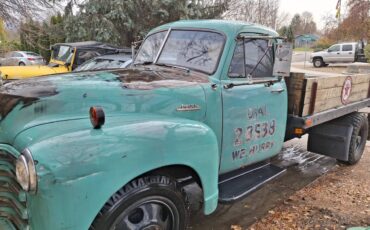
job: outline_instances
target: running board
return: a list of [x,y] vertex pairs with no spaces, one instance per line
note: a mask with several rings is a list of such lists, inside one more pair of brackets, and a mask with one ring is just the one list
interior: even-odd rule
[[258,189],[263,185],[285,172],[286,170],[270,164],[271,163],[262,162],[254,165],[243,168],[221,175],[220,174],[218,187],[219,189],[219,203],[227,203],[235,201],[245,197],[249,195]]

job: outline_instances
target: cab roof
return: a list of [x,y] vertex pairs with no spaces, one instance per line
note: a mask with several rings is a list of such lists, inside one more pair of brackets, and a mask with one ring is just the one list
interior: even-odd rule
[[62,45],[69,46],[73,48],[92,49],[102,49],[115,50],[119,50],[121,49],[117,47],[112,45],[100,42],[94,41],[83,41],[83,42],[65,43],[57,43],[53,45]]
[[223,33],[229,36],[234,37],[241,33],[255,33],[262,34],[270,36],[278,36],[278,33],[270,28],[257,24],[239,21],[225,20],[179,20],[181,21],[172,22],[158,27],[152,30],[150,33],[153,33],[161,30],[165,30],[169,28],[187,28],[208,29],[218,31]]

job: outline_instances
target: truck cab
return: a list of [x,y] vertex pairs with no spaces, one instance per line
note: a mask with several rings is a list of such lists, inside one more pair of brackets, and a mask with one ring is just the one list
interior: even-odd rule
[[[30,79],[9,83],[0,88],[0,163],[1,178],[0,188],[7,192],[0,194],[0,199],[6,203],[8,209],[0,209],[0,227],[6,229],[48,229],[68,229],[72,230],[91,229],[186,229],[189,209],[188,200],[184,187],[187,183],[197,183],[202,189],[204,214],[210,214],[215,211],[219,202],[233,202],[253,192],[262,185],[282,174],[285,170],[270,164],[268,160],[279,153],[283,144],[287,128],[288,94],[283,76],[289,76],[291,46],[283,43],[276,32],[263,26],[241,22],[217,20],[176,21],[156,28],[149,32],[129,69],[78,72]],[[366,136],[353,140],[366,140]]]

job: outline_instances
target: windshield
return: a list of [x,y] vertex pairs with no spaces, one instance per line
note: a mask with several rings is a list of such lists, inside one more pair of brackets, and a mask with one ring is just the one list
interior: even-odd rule
[[164,39],[167,31],[151,35],[145,40],[134,63],[153,62],[158,52],[161,52],[157,62],[159,64],[178,66],[197,70],[211,74],[215,71],[220,57],[225,39],[223,35],[215,32],[206,31],[184,30],[172,30],[169,35],[163,47],[162,51],[159,51],[161,44],[160,44]]
[[127,63],[128,59],[126,60],[117,60],[106,58],[108,59],[102,58],[97,58],[86,62],[74,70],[77,71],[95,70],[102,69],[108,69],[123,68],[127,67]]
[[62,46],[55,46],[53,47],[52,58],[55,60],[61,61],[67,63],[71,61],[73,54],[73,50],[70,46],[66,46],[60,45]]
[[147,37],[142,46],[139,52],[136,57],[135,62],[135,64],[138,63],[153,62],[157,55],[166,35],[167,31],[163,31],[151,35]]
[[40,56],[40,55],[33,52],[25,52],[27,55],[32,56]]

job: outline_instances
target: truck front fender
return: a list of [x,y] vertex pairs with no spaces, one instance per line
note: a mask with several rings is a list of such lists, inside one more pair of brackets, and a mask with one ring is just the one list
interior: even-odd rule
[[218,185],[219,153],[217,139],[213,131],[203,123],[191,120],[160,116],[143,118],[121,117],[107,118],[107,125],[100,129],[92,129],[88,119],[64,121],[38,126],[25,131],[17,138],[18,145],[29,148],[38,164],[36,169],[39,179],[37,195],[31,195],[29,200],[32,216],[31,225],[39,229],[50,229],[51,225],[55,229],[88,229],[92,221],[108,199],[118,190],[130,181],[143,174],[162,167],[176,165],[186,166],[194,170],[200,178],[204,197],[204,212],[208,214],[214,211],[217,205],[218,197]]

